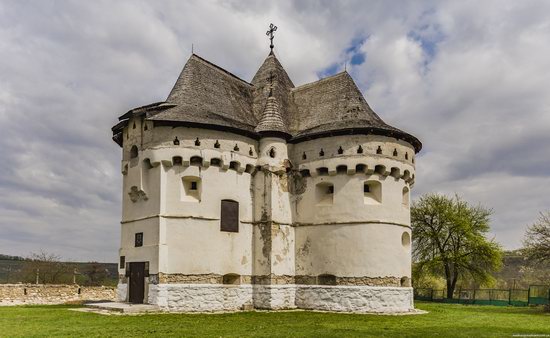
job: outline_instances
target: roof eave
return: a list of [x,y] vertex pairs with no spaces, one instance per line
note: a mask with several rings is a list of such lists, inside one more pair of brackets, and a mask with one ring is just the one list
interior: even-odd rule
[[362,134],[367,135],[371,134],[391,137],[405,141],[411,144],[415,148],[415,153],[419,153],[422,148],[422,143],[415,137],[405,132],[396,130],[390,130],[374,127],[360,127],[358,128],[348,128],[309,133],[310,134],[297,135],[291,138],[288,142],[293,144],[315,139],[325,137],[345,135]]

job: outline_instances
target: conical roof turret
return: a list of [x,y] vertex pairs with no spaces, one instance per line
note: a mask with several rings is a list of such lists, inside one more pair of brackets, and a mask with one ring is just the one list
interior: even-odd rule
[[290,136],[289,129],[289,109],[291,102],[290,94],[291,90],[294,86],[288,75],[274,53],[270,52],[254,76],[251,83],[254,87],[253,111],[258,121],[257,127],[255,129],[256,132],[264,133],[271,132],[284,133],[286,138]]
[[272,94],[272,90],[270,90],[270,94],[266,100],[266,104],[261,116],[258,124],[255,129],[255,131],[261,134],[279,134],[284,138],[290,137],[290,134],[281,114],[277,100]]

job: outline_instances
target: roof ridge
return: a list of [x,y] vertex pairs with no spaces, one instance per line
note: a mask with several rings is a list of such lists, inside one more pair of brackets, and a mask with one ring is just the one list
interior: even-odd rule
[[346,74],[348,75],[350,74],[346,72],[348,71],[343,71],[336,74],[317,80],[313,82],[308,83],[292,88],[291,91],[296,91],[308,88],[322,82],[326,80],[330,80],[335,78]]
[[194,53],[192,53],[191,57],[194,57],[201,61],[212,68],[226,75],[228,75],[250,86],[254,86],[251,83],[226,70],[223,68],[205,59]]

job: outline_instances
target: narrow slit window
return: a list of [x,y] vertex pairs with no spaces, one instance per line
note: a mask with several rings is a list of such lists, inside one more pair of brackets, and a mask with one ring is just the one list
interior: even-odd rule
[[135,233],[135,247],[142,247],[143,245],[143,232],[138,232],[140,233]]

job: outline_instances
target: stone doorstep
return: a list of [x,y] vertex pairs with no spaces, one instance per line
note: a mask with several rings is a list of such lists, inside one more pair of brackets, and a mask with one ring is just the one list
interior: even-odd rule
[[83,304],[88,308],[124,313],[143,313],[160,312],[160,308],[156,305],[146,304],[136,304],[116,302],[104,302],[100,303],[89,303]]

